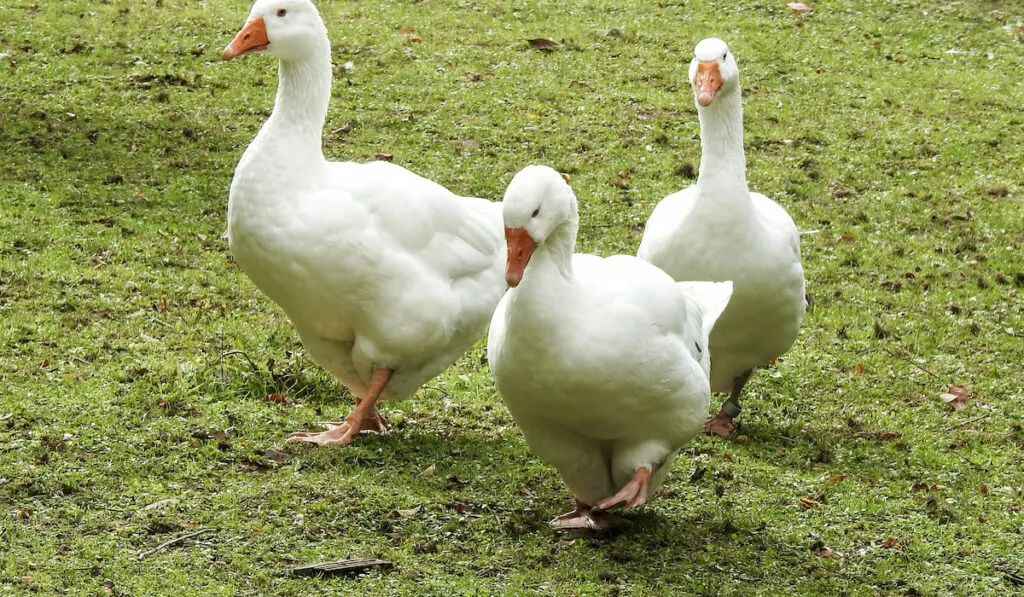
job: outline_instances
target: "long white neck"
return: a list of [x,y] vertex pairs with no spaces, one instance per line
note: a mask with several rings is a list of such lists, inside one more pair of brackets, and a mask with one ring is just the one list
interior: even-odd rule
[[702,157],[697,182],[698,189],[714,190],[715,197],[735,197],[739,200],[750,201],[745,175],[745,161],[743,141],[742,105],[741,94],[737,88],[715,98],[714,102],[708,107],[698,107],[701,135]]
[[555,229],[542,244],[538,246],[530,260],[521,282],[515,293],[518,298],[535,297],[552,293],[560,293],[559,289],[574,284],[575,280],[572,263],[572,256],[575,245],[578,225],[578,216],[574,211],[569,219]]
[[319,47],[305,58],[293,60],[280,60],[279,83],[273,112],[261,128],[253,145],[260,148],[270,145],[286,150],[284,156],[291,163],[323,162],[322,132],[330,99],[332,74],[330,56],[330,46],[326,34]]

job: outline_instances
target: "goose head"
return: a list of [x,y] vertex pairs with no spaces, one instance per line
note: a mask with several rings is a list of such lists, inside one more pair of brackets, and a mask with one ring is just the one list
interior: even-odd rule
[[308,0],[257,0],[253,5],[248,19],[234,39],[222,52],[222,60],[227,60],[247,54],[258,52],[266,53],[284,60],[300,59],[309,54],[310,48],[322,45],[327,39],[326,29],[316,7]]
[[737,63],[725,42],[717,38],[707,38],[698,43],[694,51],[694,56],[689,67],[689,81],[693,87],[696,103],[701,107],[708,107],[714,102],[716,97],[727,94],[739,89],[739,72]]
[[575,225],[577,218],[577,203],[574,193],[562,175],[548,166],[528,166],[515,175],[505,193],[503,201],[503,215],[507,248],[506,281],[511,288],[519,285],[533,252],[551,238],[553,233],[565,225]]

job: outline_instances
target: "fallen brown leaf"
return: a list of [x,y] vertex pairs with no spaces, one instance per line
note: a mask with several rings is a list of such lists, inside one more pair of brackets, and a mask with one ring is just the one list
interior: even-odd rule
[[894,548],[899,546],[899,541],[893,537],[890,536],[882,542],[880,546],[885,549],[889,549]]
[[804,497],[799,499],[801,506],[812,509],[821,509],[821,503],[808,497]]
[[559,46],[559,44],[550,39],[542,38],[536,38],[526,40],[531,48],[547,52],[551,52]]
[[408,37],[408,41],[411,43],[417,43],[422,42],[422,38],[418,36],[414,35]]
[[964,386],[956,384],[950,384],[946,393],[940,394],[940,398],[949,405],[953,411],[959,411],[964,409],[970,394],[969,390]]
[[428,477],[434,474],[436,470],[436,465],[432,464],[425,469],[420,473],[420,477]]
[[395,512],[401,517],[405,518],[414,516],[420,512],[422,508],[421,506],[417,506],[410,509],[399,509]]
[[27,519],[31,517],[34,511],[30,508],[24,507],[18,510],[18,517],[22,519]]
[[393,159],[393,154],[383,153],[375,153],[375,160],[386,161],[391,162]]
[[263,453],[264,457],[280,464],[282,464],[294,458],[295,455],[268,448]]
[[265,397],[264,400],[265,401],[273,402],[279,404],[283,404],[287,403],[287,398],[285,395],[278,393],[274,393]]

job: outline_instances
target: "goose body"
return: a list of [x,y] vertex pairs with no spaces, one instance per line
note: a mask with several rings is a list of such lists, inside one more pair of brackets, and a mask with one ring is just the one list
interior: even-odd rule
[[637,255],[662,269],[676,280],[733,281],[733,296],[711,334],[711,387],[713,392],[731,392],[720,413],[707,422],[706,430],[725,435],[732,429],[731,419],[739,412],[739,394],[754,369],[787,352],[797,337],[805,310],[805,283],[800,258],[799,232],[791,217],[781,206],[762,194],[750,192],[746,183],[740,87],[737,64],[723,41],[713,38],[698,43],[689,71],[701,126],[702,159],[696,184],[663,199],[651,214]]
[[360,430],[386,430],[374,404],[379,399],[404,399],[447,367],[485,332],[488,320],[504,290],[501,204],[458,196],[442,186],[388,162],[355,163],[326,161],[321,150],[321,133],[330,96],[331,64],[328,36],[316,8],[307,0],[258,0],[245,27],[224,52],[225,59],[260,50],[280,58],[280,82],[273,111],[239,161],[229,192],[228,227],[231,249],[240,268],[290,317],[311,357],[357,395],[357,408],[344,423],[334,424],[323,434],[294,434],[294,439],[329,444],[348,444]]
[[710,399],[707,341],[713,323],[730,298],[731,284],[678,284],[658,268],[632,256],[615,256],[604,259],[589,255],[573,255],[578,218],[576,200],[569,186],[550,167],[530,166],[516,175],[505,194],[504,209],[508,255],[506,278],[511,286],[492,317],[488,345],[489,363],[500,393],[536,455],[556,468],[576,498],[578,508],[552,522],[557,526],[597,528],[614,524],[614,518],[604,510],[620,503],[628,509],[641,505],[663,481],[678,450],[700,432]]

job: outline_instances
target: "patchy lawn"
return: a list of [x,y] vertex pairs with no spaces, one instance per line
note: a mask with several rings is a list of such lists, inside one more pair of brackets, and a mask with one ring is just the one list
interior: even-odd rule
[[[780,1],[678,2],[647,0],[489,3],[464,1],[320,2],[340,68],[325,133],[326,152],[334,159],[366,160],[379,153],[462,194],[499,198],[515,170],[541,162],[569,173],[582,205],[581,249],[604,255],[636,250],[644,221],[660,198],[693,182],[699,159],[698,124],[685,69],[697,40],[724,37],[739,60],[744,94],[749,181],[788,209],[801,229],[812,308],[794,350],[752,380],[737,434],[726,440],[701,437],[678,460],[672,477],[627,533],[614,537],[555,533],[545,523],[571,504],[554,471],[533,458],[488,378],[481,344],[411,400],[384,408],[396,427],[391,437],[362,437],[353,448],[323,450],[282,443],[288,432],[345,414],[352,404],[338,384],[309,360],[285,317],[233,265],[223,239],[227,191],[234,164],[272,107],[277,65],[261,55],[221,64],[219,54],[249,14],[245,1],[21,1],[0,5],[0,437],[0,595],[347,595],[1006,594],[1024,585],[1024,391],[1020,380],[1024,331],[1024,125],[1024,5],[1004,1],[886,0],[814,2],[810,13],[795,13]],[[302,563],[379,556],[396,567],[352,579],[295,577],[289,571]],[[939,396],[953,383],[969,388],[966,408],[954,412]],[[554,51],[531,50],[527,38],[557,40]],[[165,542],[207,529],[204,533],[145,555]]]

